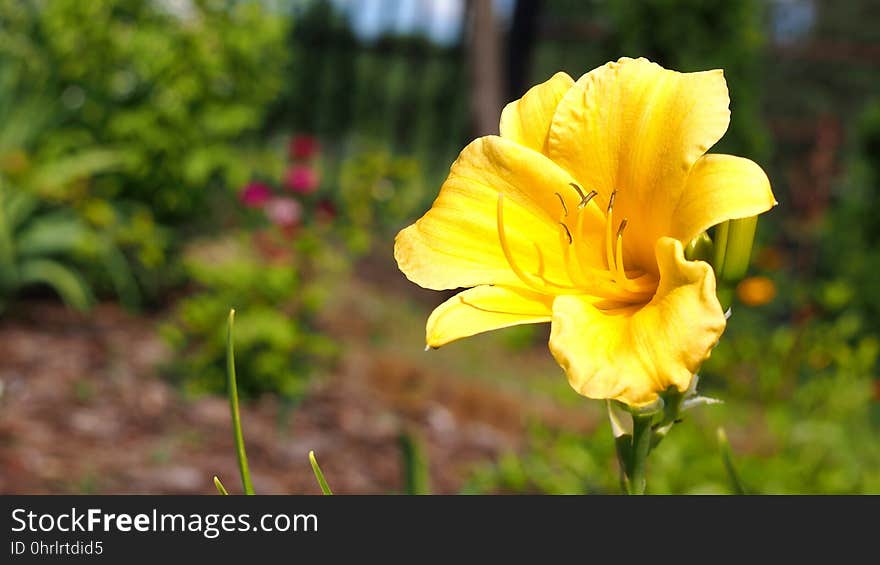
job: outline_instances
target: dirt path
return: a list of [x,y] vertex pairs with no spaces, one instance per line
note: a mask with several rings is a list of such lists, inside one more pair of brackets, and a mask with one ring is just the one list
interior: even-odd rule
[[[170,355],[154,331],[156,319],[131,316],[112,305],[102,305],[85,317],[55,304],[34,302],[0,323],[0,493],[213,493],[211,477],[217,473],[232,492],[240,490],[230,435],[228,405],[223,397],[184,398],[157,375],[156,367]],[[262,493],[319,493],[307,461],[308,450],[315,449],[330,483],[340,493],[388,493],[401,489],[399,435],[404,429],[419,438],[429,458],[433,492],[458,492],[474,463],[491,460],[506,449],[516,449],[527,421],[533,418],[567,427],[589,428],[592,422],[578,414],[492,387],[435,373],[364,345],[353,335],[344,336],[346,355],[339,370],[316,383],[311,393],[290,415],[270,398],[243,407],[243,420],[255,486]]]

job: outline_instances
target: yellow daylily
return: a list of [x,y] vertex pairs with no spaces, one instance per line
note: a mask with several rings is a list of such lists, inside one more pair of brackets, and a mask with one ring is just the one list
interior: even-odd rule
[[477,138],[461,152],[430,211],[396,236],[395,257],[402,272],[417,285],[436,290],[470,287],[439,306],[427,320],[427,345],[435,348],[460,338],[516,324],[552,322],[550,348],[575,390],[586,397],[618,400],[635,407],[648,406],[671,386],[684,393],[725,328],[725,318],[715,292],[715,278],[709,263],[686,260],[682,248],[698,235],[723,221],[758,215],[776,204],[765,172],[751,160],[729,155],[704,153],[724,135],[730,121],[728,89],[721,70],[692,73],[673,72],[647,60],[624,58],[591,71],[576,81],[560,72],[505,107],[501,115],[500,135]]

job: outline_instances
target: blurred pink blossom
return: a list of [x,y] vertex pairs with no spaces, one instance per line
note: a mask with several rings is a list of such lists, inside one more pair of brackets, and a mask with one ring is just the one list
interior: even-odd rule
[[270,187],[265,184],[258,182],[251,182],[243,188],[239,195],[240,200],[246,207],[253,208],[261,207],[272,197],[272,191]]
[[264,208],[267,216],[271,222],[281,227],[292,227],[298,225],[302,217],[302,206],[297,200],[290,198],[280,197],[278,198],[273,198],[267,202]]
[[294,192],[302,194],[309,194],[314,192],[318,186],[318,177],[316,173],[311,167],[305,166],[295,166],[288,169],[285,178],[285,184],[287,188]]

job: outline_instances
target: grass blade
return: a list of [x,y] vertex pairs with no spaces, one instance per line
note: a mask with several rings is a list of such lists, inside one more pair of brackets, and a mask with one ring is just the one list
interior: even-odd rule
[[718,441],[723,463],[727,473],[731,488],[735,494],[740,495],[747,494],[740,479],[732,460],[732,452],[731,447],[724,429],[719,427],[717,431]]
[[243,487],[245,494],[250,495],[255,494],[252,483],[245,448],[240,418],[234,357],[234,318],[235,310],[231,309],[229,313],[227,339],[227,382],[233,426],[236,453]]
[[315,456],[314,451],[309,451],[309,460],[316,478],[324,495],[331,495],[333,494],[319,466]]
[[219,494],[224,495],[228,495],[229,493],[228,492],[220,480],[217,476],[213,476],[213,480],[215,487],[219,493]]

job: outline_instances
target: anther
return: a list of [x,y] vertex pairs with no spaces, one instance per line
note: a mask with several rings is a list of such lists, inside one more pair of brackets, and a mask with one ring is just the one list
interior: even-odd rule
[[[613,206],[616,195],[616,189],[611,194],[609,200],[606,213],[605,238],[605,243],[606,261],[608,269],[613,272],[617,270],[615,251],[615,245],[613,239]],[[618,238],[618,248],[620,243]]]
[[592,199],[598,195],[598,192],[592,189],[588,194],[584,196],[578,206],[579,209],[583,209]]
[[617,238],[621,237],[623,232],[627,225],[628,221],[628,219],[624,218],[620,224],[618,229],[617,232]]
[[558,191],[554,194],[558,197],[564,211],[564,214],[567,218],[568,214],[568,210],[564,200],[562,196]]
[[573,182],[570,182],[569,185],[573,187],[576,192],[577,192],[579,197],[583,200],[585,196],[583,192],[583,191],[579,185]]
[[573,242],[573,240],[572,235],[568,227],[565,223],[561,222],[559,222],[559,226],[560,224],[564,229],[570,246]]

